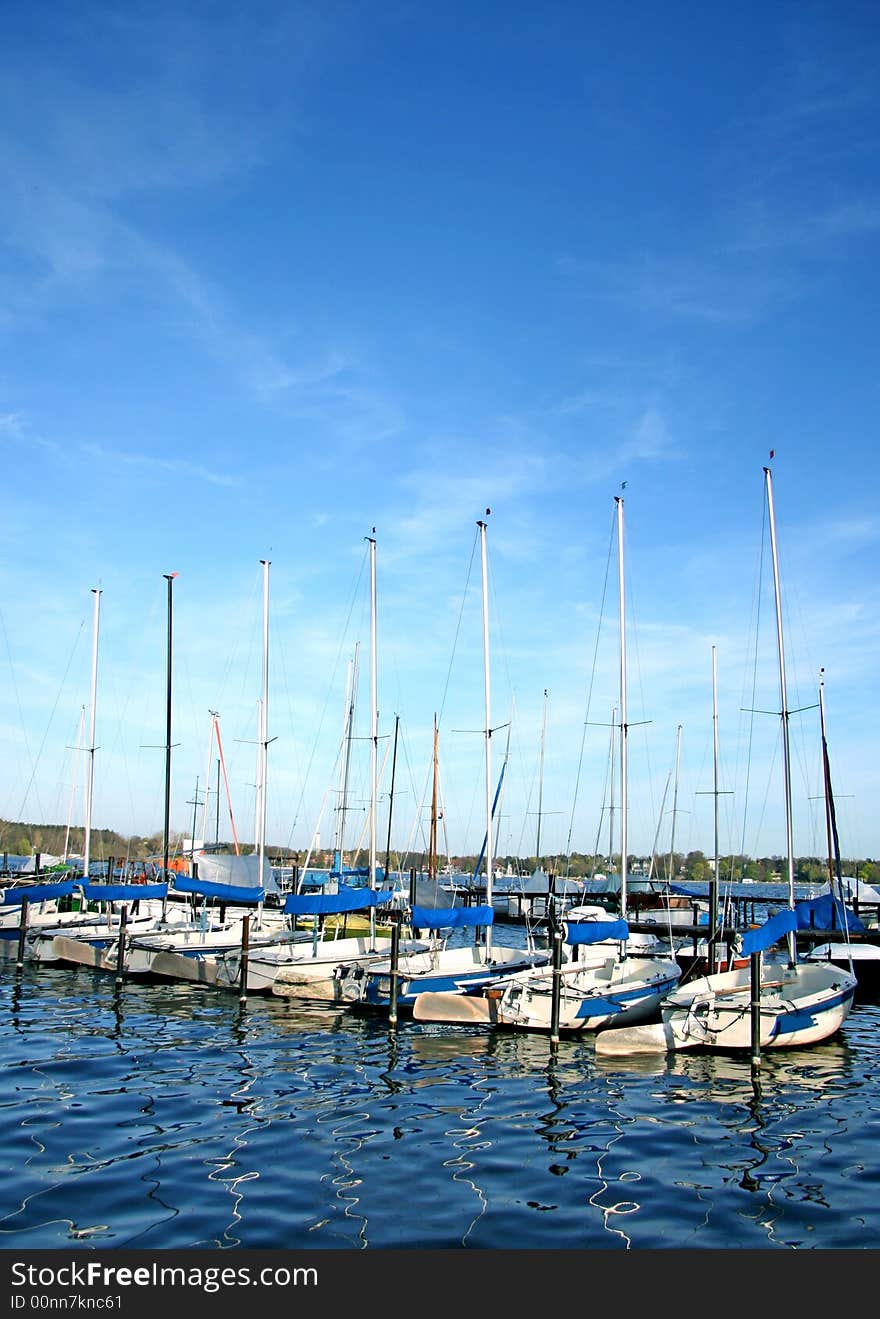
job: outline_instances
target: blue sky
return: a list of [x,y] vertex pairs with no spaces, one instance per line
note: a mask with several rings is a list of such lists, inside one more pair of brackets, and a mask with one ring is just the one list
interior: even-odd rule
[[73,750],[90,693],[93,588],[101,589],[92,824],[130,834],[163,828],[167,580],[175,571],[171,830],[189,833],[195,792],[214,786],[210,710],[219,710],[236,832],[253,840],[265,558],[269,568],[268,841],[293,848],[334,838],[348,660],[358,646],[359,678],[345,843],[363,839],[369,798],[370,617],[366,537],[376,528],[380,849],[384,851],[396,719],[393,847],[419,850],[426,835],[433,717],[438,712],[444,847],[476,852],[485,826],[483,649],[477,519],[487,517],[493,781],[509,746],[498,840],[504,852],[545,852],[606,849],[615,819],[608,771],[618,674],[615,496],[623,494],[627,591],[628,839],[631,851],[713,849],[712,646],[717,656],[721,850],[784,854],[776,656],[767,568],[763,470],[771,453],[786,629],[796,852],[826,853],[817,708],[821,668],[842,853],[877,857],[878,547],[877,481],[880,20],[872,4],[683,5],[340,3],[26,5],[6,0],[0,78],[0,441],[5,479],[0,541],[0,817],[82,824],[84,755]]

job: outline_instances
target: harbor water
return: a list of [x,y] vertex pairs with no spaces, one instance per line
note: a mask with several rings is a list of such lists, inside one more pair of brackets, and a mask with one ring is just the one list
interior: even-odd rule
[[546,1037],[401,1021],[393,1031],[384,1016],[304,1006],[288,999],[238,995],[187,985],[127,982],[84,968],[7,964],[0,973],[0,1016],[4,1043],[0,1071],[0,1143],[3,1165],[0,1247],[10,1251],[95,1250],[519,1251],[736,1250],[874,1250],[880,1238],[880,1005],[859,1000],[836,1038],[807,1050],[766,1052],[757,1072],[744,1057],[687,1053],[627,1059],[597,1059],[590,1034],[552,1046]]

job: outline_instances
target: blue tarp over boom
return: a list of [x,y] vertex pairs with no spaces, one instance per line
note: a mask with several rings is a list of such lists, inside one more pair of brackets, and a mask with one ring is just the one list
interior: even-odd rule
[[747,931],[737,938],[740,953],[750,956],[771,946],[789,932],[797,928],[797,916],[793,910],[785,910],[772,917],[757,929]]
[[413,927],[429,929],[474,927],[492,925],[494,918],[494,911],[491,905],[477,905],[469,907],[436,908],[412,906],[411,923]]
[[80,886],[85,897],[93,901],[125,901],[152,898],[165,898],[168,890],[168,883],[138,884],[118,884],[83,882]]
[[816,898],[795,903],[797,929],[846,930],[858,932],[864,931],[865,927],[859,917],[838,899],[829,894],[825,894]]
[[620,919],[609,921],[601,920],[595,921],[566,922],[566,942],[572,945],[602,942],[609,940],[626,940],[629,936],[629,927],[627,921]]
[[23,886],[7,889],[3,892],[3,905],[11,905],[20,904],[25,898],[29,902],[35,902],[70,895],[74,890],[74,884],[72,880],[48,884]]
[[340,913],[368,908],[377,906],[386,896],[379,890],[372,890],[368,888],[347,888],[343,886],[335,893],[304,893],[287,895],[283,909],[285,913],[295,915],[319,915]]
[[265,894],[263,887],[253,886],[237,886],[197,879],[182,875],[177,875],[172,883],[176,892],[192,893],[218,899],[225,904],[236,904],[243,905],[258,904],[264,901]]

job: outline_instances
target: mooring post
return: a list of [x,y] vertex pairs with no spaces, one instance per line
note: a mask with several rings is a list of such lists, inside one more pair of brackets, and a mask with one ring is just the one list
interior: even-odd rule
[[250,913],[246,913],[243,919],[240,964],[240,987],[239,1000],[242,1004],[246,1002],[247,994],[248,963],[249,931]]
[[21,904],[17,958],[16,969],[21,970],[24,964],[24,959],[28,912],[28,898],[24,897]]
[[761,1066],[760,1020],[761,982],[761,964],[762,956],[760,951],[751,954],[750,959],[751,1000],[750,1007],[751,1033],[751,1065],[756,1068]]
[[392,1027],[396,1027],[398,1016],[397,1006],[398,1000],[398,975],[399,953],[400,911],[392,911],[390,915],[391,927],[390,974],[389,1005],[389,1023]]
[[127,904],[123,904],[121,910],[117,948],[115,984],[120,987],[124,980],[124,964],[126,937],[127,915]]
[[560,1006],[562,971],[562,952],[564,932],[563,928],[557,926],[553,929],[552,964],[551,1021],[550,1034],[551,1043],[555,1044],[559,1042],[559,1028]]

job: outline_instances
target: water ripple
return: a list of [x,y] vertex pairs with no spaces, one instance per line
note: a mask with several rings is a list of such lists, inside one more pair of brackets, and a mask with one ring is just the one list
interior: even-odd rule
[[627,1060],[596,1058],[589,1036],[551,1047],[546,1037],[403,1022],[392,1032],[383,1019],[253,997],[243,1009],[233,997],[190,986],[124,985],[82,968],[34,967],[0,972],[0,1017],[6,1045],[0,1070],[0,1144],[6,1198],[0,1208],[0,1248],[428,1248],[630,1249],[647,1248],[873,1248],[876,1223],[876,1140],[880,1102],[877,1004],[857,1004],[837,1039],[809,1050],[765,1054],[758,1073],[742,1058],[689,1053]]

